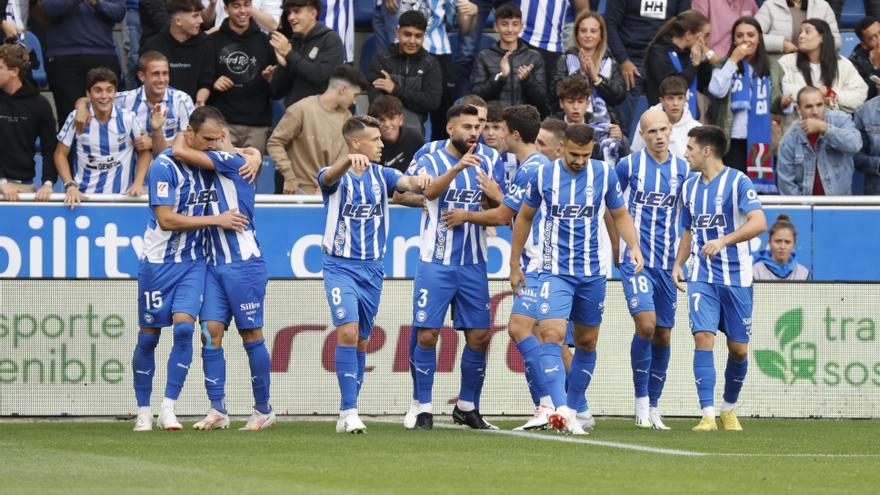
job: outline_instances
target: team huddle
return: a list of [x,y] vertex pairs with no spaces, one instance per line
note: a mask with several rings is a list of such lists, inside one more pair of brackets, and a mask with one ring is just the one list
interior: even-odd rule
[[[525,364],[525,378],[536,412],[520,429],[552,428],[580,436],[596,426],[585,395],[595,370],[609,266],[601,261],[606,230],[635,327],[631,348],[636,427],[665,429],[659,407],[670,357],[670,334],[674,325],[677,288],[688,293],[690,327],[695,343],[693,370],[703,417],[694,431],[716,431],[714,337],[718,328],[725,332],[729,350],[720,419],[726,430],[742,429],[734,411],[745,377],[752,315],[751,256],[747,242],[767,228],[760,202],[750,179],[720,161],[728,145],[722,130],[708,125],[691,130],[683,158],[669,152],[670,122],[660,109],[642,115],[639,132],[647,147],[612,164],[590,159],[594,144],[592,127],[582,124],[568,125],[555,152],[543,146],[540,113],[530,105],[509,106],[502,112],[508,150],[515,156],[516,170],[506,171],[497,151],[479,141],[486,117],[486,106],[464,100],[448,109],[447,139],[424,145],[405,174],[378,164],[383,146],[378,120],[365,116],[351,116],[342,129],[349,155],[316,174],[325,205],[323,277],[331,318],[338,335],[334,361],[341,397],[337,432],[365,433],[356,406],[364,382],[366,351],[381,295],[391,201],[422,208],[420,258],[413,287],[410,357],[413,402],[403,421],[406,428],[428,430],[433,428],[432,395],[439,331],[451,308],[453,327],[465,333],[459,396],[452,415],[454,422],[476,429],[494,429],[479,411],[491,334],[487,266],[487,227],[512,225],[510,284],[515,296],[507,330]],[[202,357],[210,411],[195,429],[228,428],[229,421],[224,402],[225,362],[221,340],[233,317],[248,354],[255,406],[245,430],[264,429],[276,421],[269,400],[269,357],[261,336],[266,270],[255,235],[253,219],[254,188],[249,182],[259,166],[258,151],[233,149],[225,136],[223,115],[209,106],[194,111],[187,130],[151,164],[147,177],[153,217],[148,226],[139,276],[140,331],[133,359],[134,381],[139,410],[135,431],[152,430],[150,403],[155,350],[161,327],[172,326],[174,338],[165,393],[157,423],[160,429],[181,429],[173,410],[192,360],[192,338],[197,317],[201,325]]]

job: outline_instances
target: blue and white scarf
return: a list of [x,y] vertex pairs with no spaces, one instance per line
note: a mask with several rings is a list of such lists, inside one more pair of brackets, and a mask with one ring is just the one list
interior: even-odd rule
[[734,75],[731,91],[731,110],[735,112],[748,111],[747,144],[747,173],[752,180],[757,191],[761,193],[777,194],[773,166],[770,103],[771,89],[770,76],[756,77],[750,64],[742,62],[743,71],[739,71]]
[[[699,117],[699,111],[697,103],[697,77],[695,74],[690,82],[687,93],[687,97],[688,105],[692,116],[696,121]],[[683,69],[678,53],[674,51],[669,51],[668,55],[673,65],[678,73],[681,73]]]

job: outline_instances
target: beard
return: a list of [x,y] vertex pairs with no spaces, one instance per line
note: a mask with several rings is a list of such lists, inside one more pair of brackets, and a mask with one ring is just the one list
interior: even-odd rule
[[463,155],[467,153],[470,147],[466,140],[462,139],[450,138],[450,142],[459,153]]

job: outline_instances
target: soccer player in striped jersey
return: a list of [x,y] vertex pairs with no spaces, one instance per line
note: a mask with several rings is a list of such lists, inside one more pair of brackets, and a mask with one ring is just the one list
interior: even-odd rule
[[[137,196],[143,194],[143,184],[151,159],[148,146],[136,151],[135,142],[141,135],[142,131],[133,113],[114,104],[116,94],[117,80],[115,73],[106,68],[99,67],[90,70],[87,75],[86,90],[89,101],[89,110],[93,117],[81,134],[77,133],[74,123],[76,111],[70,113],[57,136],[58,142],[54,155],[56,167],[66,190],[65,204],[73,208],[87,197],[82,193],[110,194],[121,193]],[[67,155],[74,148],[72,167]]]
[[326,211],[326,223],[322,246],[325,254],[323,266],[324,284],[333,322],[337,329],[338,338],[335,353],[335,367],[341,394],[340,416],[336,428],[336,432],[363,433],[367,430],[357,413],[357,400],[364,378],[367,346],[380,300],[384,273],[383,261],[389,229],[388,203],[390,194],[396,191],[423,192],[433,179],[425,173],[404,177],[399,171],[379,165],[383,145],[378,120],[368,116],[355,116],[348,119],[341,130],[350,151],[345,158],[317,172]]
[[[700,174],[685,181],[681,194],[683,232],[672,273],[673,282],[684,292],[683,283],[687,280],[690,326],[695,342],[693,365],[696,386],[703,418],[692,430],[702,432],[717,431],[714,404],[714,391],[716,379],[713,352],[715,333],[720,328],[726,335],[728,351],[722,408],[720,418],[725,430],[742,431],[734,410],[747,372],[747,355],[752,323],[752,258],[748,241],[766,231],[766,221],[762,206],[751,180],[740,171],[724,166],[721,159],[728,144],[724,132],[716,126],[703,126],[689,130],[686,157],[691,170]],[[683,265],[689,263],[690,273],[686,278]]]
[[420,173],[425,172],[435,179],[424,192],[426,206],[421,219],[421,257],[414,283],[413,300],[413,332],[417,333],[415,349],[411,355],[414,371],[414,392],[416,400],[404,420],[406,428],[429,429],[433,428],[432,391],[436,360],[436,344],[449,307],[453,306],[453,327],[465,332],[466,343],[461,360],[461,384],[458,402],[453,411],[453,419],[458,423],[479,429],[495,428],[483,419],[479,411],[479,398],[485,377],[486,353],[490,340],[486,234],[484,227],[468,223],[448,230],[441,217],[452,208],[479,211],[484,199],[482,184],[493,171],[483,156],[475,155],[481,128],[476,107],[460,104],[451,106],[447,113],[447,130],[449,138],[445,146],[420,158],[416,166]]
[[[206,273],[204,229],[215,226],[226,230],[241,231],[249,225],[248,218],[234,209],[215,215],[205,215],[205,210],[219,198],[212,187],[213,173],[189,166],[173,158],[169,149],[160,154],[152,163],[147,176],[151,217],[144,235],[144,246],[138,273],[138,311],[140,328],[132,361],[134,389],[139,409],[134,431],[148,431],[152,429],[150,402],[155,365],[155,348],[158,343],[161,329],[168,326],[173,327],[173,345],[168,360],[166,389],[157,423],[159,429],[176,430],[183,429],[176,417],[174,408],[186,378],[192,359],[192,342],[195,318],[201,309]],[[198,150],[213,150],[223,138],[223,129],[202,109],[198,109],[190,116],[191,147]]]
[[[442,216],[448,230],[468,223],[485,226],[510,225],[521,206],[533,176],[542,165],[550,166],[551,162],[547,157],[538,152],[535,143],[541,124],[540,115],[535,107],[528,105],[516,105],[503,110],[501,117],[507,128],[506,142],[520,164],[510,188],[501,205],[493,209],[481,211],[472,211],[468,209],[454,209],[448,211]],[[525,288],[522,294],[515,296],[508,326],[508,332],[522,356],[525,366],[525,374],[529,390],[536,407],[534,416],[525,424],[517,429],[539,429],[548,424],[550,414],[554,410],[552,400],[546,392],[540,363],[541,345],[533,332],[536,324],[538,281],[538,265],[540,249],[536,242],[538,236],[537,221],[528,236],[519,264],[526,273]]]
[[251,182],[255,177],[263,158],[256,149],[237,150],[233,148],[223,115],[215,107],[203,106],[197,112],[207,115],[206,120],[224,130],[222,139],[214,151],[200,151],[192,148],[193,135],[190,131],[181,135],[175,140],[172,152],[174,158],[190,165],[215,171],[212,186],[217,195],[217,201],[205,208],[205,214],[218,214],[235,208],[248,218],[247,226],[242,231],[230,231],[212,227],[206,230],[207,258],[208,265],[204,301],[199,317],[201,325],[202,357],[206,388],[211,406],[205,418],[194,424],[193,428],[199,430],[224,429],[230,425],[224,401],[225,393],[226,365],[222,342],[226,330],[233,319],[240,335],[249,361],[251,385],[255,403],[252,416],[242,430],[253,431],[267,428],[275,424],[275,414],[269,403],[271,361],[262,335],[264,301],[268,276],[257,237],[254,221],[255,188]]
[[[645,262],[645,268],[640,274],[634,274],[626,249],[619,258],[619,267],[628,308],[635,324],[635,331],[631,343],[630,352],[635,394],[635,425],[640,428],[669,429],[663,423],[658,406],[664,385],[670,356],[670,335],[674,323],[677,295],[671,276],[671,272],[678,244],[681,207],[680,201],[682,186],[690,174],[685,159],[673,155],[669,150],[671,125],[666,114],[661,109],[650,109],[640,118],[640,134],[647,147],[620,160],[616,169],[629,213],[633,217]],[[619,240],[612,237],[612,244],[616,253]]]
[[322,0],[322,7],[318,18],[318,22],[322,23],[337,33],[343,41],[345,52],[345,63],[354,63],[354,27],[355,23],[354,10],[354,0]]
[[[511,286],[516,295],[522,295],[525,288],[525,277],[518,261],[533,225],[537,210],[541,210],[537,242],[541,251],[538,259],[539,281],[536,313],[542,336],[541,362],[545,386],[557,409],[548,419],[554,428],[573,434],[586,434],[576,415],[594,371],[596,360],[596,348],[605,299],[606,269],[600,259],[600,224],[604,218],[606,208],[610,210],[616,228],[630,249],[630,255],[636,274],[642,270],[643,259],[633,223],[627,212],[615,170],[605,163],[590,159],[594,143],[592,128],[584,124],[574,124],[567,128],[563,145],[563,158],[540,168],[529,183],[526,196],[515,222],[511,253]],[[569,318],[574,323],[573,335],[576,348],[566,382],[561,354],[561,347]]]

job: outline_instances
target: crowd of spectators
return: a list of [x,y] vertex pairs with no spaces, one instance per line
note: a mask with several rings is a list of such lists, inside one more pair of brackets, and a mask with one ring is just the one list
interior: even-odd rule
[[[233,145],[260,149],[275,165],[275,194],[316,194],[315,172],[345,152],[340,128],[362,94],[369,104],[360,108],[382,122],[383,164],[404,171],[422,144],[446,136],[446,109],[467,94],[487,103],[483,143],[499,153],[506,169],[516,170],[516,158],[506,148],[501,109],[510,105],[531,104],[545,119],[537,145],[553,158],[566,123],[588,123],[595,131],[594,159],[612,162],[644,146],[638,131],[639,114],[650,107],[664,111],[672,124],[671,151],[681,156],[690,128],[709,123],[721,126],[730,140],[724,164],[747,173],[762,193],[792,195],[851,195],[854,173],[864,174],[864,194],[880,194],[880,20],[880,0],[865,0],[866,16],[853,27],[859,44],[841,57],[840,0],[614,0],[599,14],[596,0],[356,0],[375,3],[371,31],[378,49],[356,70],[353,0],[0,0],[0,21],[5,42],[0,49],[0,137],[6,150],[0,165],[0,194],[14,201],[20,192],[37,192],[37,199],[46,199],[59,175],[72,204],[84,194],[140,193],[144,163],[163,150],[187,127],[189,113],[197,106],[213,105],[226,116]],[[37,59],[25,30],[40,32],[51,105],[32,75]],[[272,118],[275,101],[285,108],[279,121]],[[495,33],[489,47],[482,42],[488,27]],[[124,43],[117,47],[116,28],[121,26]],[[36,176],[36,156],[42,161],[42,176]],[[100,141],[108,134],[116,137],[108,147]]]

